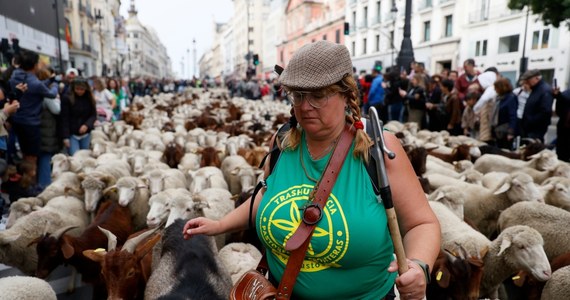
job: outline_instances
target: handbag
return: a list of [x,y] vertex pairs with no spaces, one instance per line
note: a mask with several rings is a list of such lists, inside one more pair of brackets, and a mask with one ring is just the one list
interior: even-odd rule
[[268,269],[266,257],[264,253],[260,262],[255,270],[251,270],[242,275],[234,285],[231,290],[229,300],[246,300],[289,299],[298,274],[299,274],[312,234],[316,225],[322,216],[323,209],[330,194],[352,143],[355,133],[355,129],[351,126],[346,126],[340,138],[319,181],[309,196],[309,202],[304,207],[302,221],[292,237],[288,240],[285,249],[291,252],[281,281],[278,288],[275,288],[266,276]]

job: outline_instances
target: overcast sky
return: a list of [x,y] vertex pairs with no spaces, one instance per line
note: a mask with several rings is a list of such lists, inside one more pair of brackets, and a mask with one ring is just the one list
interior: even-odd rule
[[[196,47],[197,53],[196,58],[197,64],[203,52],[211,47],[213,40],[213,22],[224,23],[230,19],[233,13],[233,0],[228,0],[136,0],[135,4],[138,11],[138,17],[142,24],[154,28],[157,32],[161,41],[166,47],[172,63],[174,73],[180,75],[182,70],[181,65],[182,57],[184,61],[184,74],[187,79],[188,69],[193,75],[193,52],[192,39],[196,38]],[[122,0],[121,5],[121,14],[127,18],[131,0]],[[190,49],[190,57],[188,57],[187,49]],[[187,63],[190,58],[190,64]]]

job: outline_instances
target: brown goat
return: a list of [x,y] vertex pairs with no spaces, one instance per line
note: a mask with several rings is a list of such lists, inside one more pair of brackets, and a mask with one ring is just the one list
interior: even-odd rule
[[431,277],[431,283],[428,285],[426,293],[427,299],[463,299],[474,300],[479,299],[479,293],[480,285],[483,273],[483,261],[478,258],[468,257],[464,250],[462,255],[456,256],[449,252],[442,249],[436,259]]
[[454,161],[467,160],[471,161],[471,156],[470,151],[471,145],[462,144],[457,146],[453,149],[453,150],[451,154],[445,154],[432,151],[429,151],[429,155],[431,155],[441,159],[446,162],[453,163]]
[[210,166],[214,166],[219,168],[221,167],[221,163],[220,159],[218,155],[219,151],[212,147],[205,147],[207,148],[203,148],[200,152],[201,156],[200,167]]
[[[45,278],[58,266],[64,263],[74,266],[82,276],[82,281],[96,285],[100,285],[103,283],[100,276],[100,268],[90,260],[85,258],[82,254],[83,250],[104,247],[108,244],[107,237],[97,227],[103,227],[117,232],[118,242],[123,243],[133,231],[129,208],[120,206],[117,202],[106,201],[102,203],[93,222],[89,225],[79,237],[74,237],[64,233],[74,227],[69,227],[63,228],[55,232],[51,236],[49,233],[36,239],[29,244],[31,245],[37,242],[36,249],[38,256],[38,267],[35,275],[40,278]],[[99,289],[95,288],[93,292],[98,292]]]
[[184,152],[184,148],[180,145],[174,142],[170,142],[166,147],[163,153],[162,159],[166,164],[170,166],[170,168],[177,168],[177,167],[185,153]]
[[[151,274],[152,250],[155,245],[160,239],[161,235],[155,233],[155,230],[145,230],[136,233],[129,237],[121,249],[116,249],[110,246],[108,251],[102,251],[89,249],[83,252],[86,257],[101,266],[101,273],[105,280],[109,299],[143,299],[145,286]],[[110,240],[114,239],[114,234],[104,231]]]

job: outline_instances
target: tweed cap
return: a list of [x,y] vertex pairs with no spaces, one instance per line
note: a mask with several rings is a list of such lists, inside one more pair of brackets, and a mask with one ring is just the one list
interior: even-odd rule
[[352,74],[353,68],[349,52],[346,46],[337,44],[327,41],[323,40],[305,45],[296,51],[288,65],[284,70],[279,79],[280,83],[289,88],[303,90],[312,90],[317,89],[331,85],[339,81],[346,76]]
[[529,70],[524,73],[521,77],[520,80],[525,80],[525,81],[537,76],[540,76],[541,74],[539,70],[537,69],[532,69],[534,70]]

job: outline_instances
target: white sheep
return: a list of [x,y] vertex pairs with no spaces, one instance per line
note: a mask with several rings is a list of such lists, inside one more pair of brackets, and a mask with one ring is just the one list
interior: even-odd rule
[[146,227],[146,218],[150,208],[149,203],[150,194],[147,186],[142,179],[136,177],[129,176],[118,179],[114,186],[107,188],[110,190],[116,190],[118,197],[118,204],[124,207],[128,207],[132,217],[133,225],[135,232],[145,227]]
[[78,174],[71,172],[63,172],[49,185],[39,194],[38,193],[37,198],[41,199],[45,203],[49,201],[53,198],[60,196],[65,195],[73,196],[79,198],[83,198],[83,192]]
[[544,194],[545,203],[570,211],[570,178],[566,177],[551,177],[543,182],[541,189],[543,190]]
[[464,192],[461,187],[448,185],[449,186],[443,186],[437,189],[428,196],[429,201],[437,202],[441,203],[451,210],[456,216],[463,220],[464,216],[464,205],[466,196]]
[[235,284],[240,277],[246,272],[256,268],[261,259],[262,255],[257,248],[250,244],[244,243],[230,243],[222,248],[219,252],[219,257],[221,261],[230,275],[232,280],[232,284]]
[[444,186],[451,185],[460,186],[466,183],[477,185],[481,185],[483,174],[475,170],[466,170],[457,178],[438,173],[429,173],[424,176],[429,182],[430,188],[437,189]]
[[494,190],[490,190],[480,186],[465,184],[462,187],[466,194],[466,199],[464,207],[465,218],[471,220],[474,224],[485,236],[490,237],[497,229],[496,223],[499,216],[500,212],[517,202],[524,201],[528,201],[543,202],[543,195],[529,175],[517,172],[511,174],[503,180],[501,184]]
[[456,171],[456,172],[460,173],[467,170],[473,169],[474,165],[470,160],[462,160],[458,161],[454,161],[453,164]]
[[[117,179],[118,178],[106,172],[95,170],[86,175],[82,173],[78,175],[81,181],[81,185],[85,193],[85,207],[87,211],[91,212],[95,212],[99,202],[103,195],[103,191],[110,186],[116,183]],[[131,174],[126,174],[120,177],[128,176]]]
[[26,198],[21,198],[17,201],[12,203],[10,207],[10,210],[8,218],[6,222],[6,228],[8,229],[12,227],[17,220],[24,216],[29,214],[35,210],[37,210],[44,206],[44,202],[40,199],[35,197],[30,197]]
[[177,167],[180,170],[184,172],[198,170],[200,167],[200,156],[194,153],[185,153],[183,157],[181,158],[180,162]]
[[498,290],[502,282],[507,279],[514,273],[524,271],[532,276],[539,281],[547,281],[551,276],[551,269],[550,264],[543,247],[544,242],[540,233],[531,227],[525,226],[514,226],[506,229],[491,243],[489,250],[483,258],[484,265],[480,288],[480,297],[485,298],[498,299]]
[[[72,230],[72,235],[78,235],[88,225],[88,217],[84,207],[83,201],[74,197],[67,197],[61,196],[61,201],[54,199],[47,204],[42,208],[27,215],[17,220],[11,228],[4,231],[0,231],[0,263],[16,267],[26,274],[33,275],[37,267],[37,254],[34,247],[28,247],[31,241],[43,234],[47,232],[53,232],[60,228],[68,226],[75,226],[79,228]],[[59,203],[63,205],[54,205]]]
[[502,212],[498,220],[498,225],[501,230],[516,225],[527,225],[539,231],[544,239],[544,248],[549,260],[561,255],[570,252],[570,212],[550,205],[530,202],[521,202],[510,207]]
[[152,228],[159,226],[163,222],[167,220],[169,212],[170,199],[178,194],[192,196],[185,188],[178,188],[176,189],[167,189],[156,194],[151,196],[149,200],[150,209],[147,215],[147,225]]
[[225,180],[228,184],[230,192],[235,195],[248,190],[253,187],[257,176],[261,171],[255,169],[250,165],[247,162],[244,158],[238,155],[233,156],[227,156],[222,162],[221,169],[224,175]]
[[52,170],[51,176],[53,180],[54,179],[64,172],[70,171],[73,172],[78,172],[82,166],[74,158],[64,154],[58,153],[51,158]]
[[180,170],[176,169],[154,169],[140,177],[146,181],[152,195],[154,195],[161,191],[168,189],[179,188],[187,188],[187,181],[185,176]]
[[482,184],[485,187],[492,190],[496,189],[503,181],[503,180],[509,176],[509,173],[505,172],[492,171],[487,173],[483,175]]
[[224,178],[222,171],[216,167],[209,166],[200,168],[196,171],[188,171],[189,191],[194,194],[199,192],[204,189],[209,188],[220,188],[228,190],[228,185]]
[[524,168],[520,171],[530,175],[537,184],[540,184],[550,177],[554,177],[556,176],[561,177],[565,177],[570,178],[570,165],[566,163],[559,163],[557,166],[549,170],[541,171],[531,168]]
[[493,171],[507,172],[508,173],[526,168],[526,167],[535,169],[541,171],[550,170],[556,167],[559,164],[556,153],[549,150],[544,150],[534,155],[530,156],[531,160],[526,161],[511,159],[500,155],[488,154],[483,155],[475,161],[474,168],[484,174]]
[[542,300],[567,299],[570,294],[570,265],[562,268],[555,271],[552,275],[551,279],[547,281],[542,292],[541,299]]
[[35,277],[21,276],[7,276],[9,277],[0,278],[0,299],[36,300],[40,299],[43,300],[57,300],[56,294],[52,287],[44,280]]

